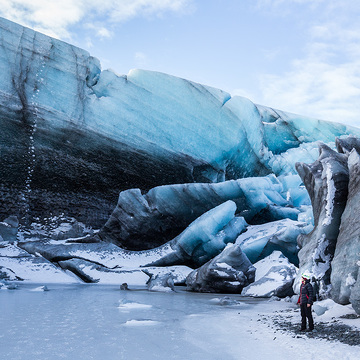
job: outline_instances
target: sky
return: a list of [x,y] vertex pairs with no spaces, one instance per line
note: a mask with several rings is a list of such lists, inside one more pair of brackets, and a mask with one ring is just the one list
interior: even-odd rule
[[29,27],[87,50],[101,61],[102,69],[111,69],[121,76],[134,68],[158,71],[224,90],[233,95],[245,96],[255,103],[298,114],[360,127],[360,2],[351,0],[125,0],[0,0],[0,16]]

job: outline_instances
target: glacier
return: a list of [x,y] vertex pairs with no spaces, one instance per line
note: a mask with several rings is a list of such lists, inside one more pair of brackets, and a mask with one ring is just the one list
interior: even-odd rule
[[[218,89],[158,72],[134,69],[124,76],[102,68],[99,61],[84,50],[0,18],[0,200],[0,280],[5,281],[40,281],[44,279],[67,283],[79,282],[147,285],[149,289],[174,290],[174,286],[187,283],[189,290],[240,293],[246,285],[253,296],[259,293],[253,289],[262,284],[270,285],[273,277],[281,279],[262,295],[298,292],[299,276],[303,270],[311,270],[321,283],[323,297],[331,296],[340,303],[351,303],[359,313],[358,258],[346,255],[357,248],[357,226],[349,226],[354,232],[345,229],[354,222],[357,193],[356,176],[358,161],[360,130],[346,125],[309,118],[260,105]],[[256,284],[253,265],[270,258],[275,253],[277,263]]]
[[22,221],[31,223],[33,219],[64,214],[75,218],[89,226],[100,227],[106,222],[120,191],[136,188],[146,191],[161,185],[200,182],[214,182],[255,176],[296,174],[295,161],[312,162],[317,158],[317,142],[334,143],[335,137],[349,134],[360,135],[359,130],[344,125],[311,119],[254,104],[250,100],[228,94],[224,91],[161,73],[133,69],[126,75],[121,76],[109,70],[102,70],[99,61],[84,50],[0,18],[0,70],[3,75],[0,82],[1,156],[1,196],[4,205],[0,208],[0,220],[14,214]]

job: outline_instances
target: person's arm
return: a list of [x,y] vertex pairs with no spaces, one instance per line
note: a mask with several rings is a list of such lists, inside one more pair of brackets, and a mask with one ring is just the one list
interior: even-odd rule
[[307,306],[310,307],[313,303],[313,288],[311,284],[309,282],[307,285],[308,296],[307,301]]

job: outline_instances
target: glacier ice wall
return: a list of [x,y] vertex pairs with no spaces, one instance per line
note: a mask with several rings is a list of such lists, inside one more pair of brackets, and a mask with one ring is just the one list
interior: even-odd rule
[[165,74],[141,70],[131,70],[127,76],[120,76],[109,70],[102,71],[99,61],[83,50],[0,18],[0,128],[2,135],[0,139],[1,162],[0,193],[3,203],[0,212],[1,219],[14,214],[22,219],[27,215],[31,218],[64,213],[93,226],[103,225],[115,204],[119,192],[131,188],[139,188],[145,191],[156,186],[175,183],[214,182],[252,176],[297,174],[293,166],[296,161],[313,162],[316,158],[316,142],[320,140],[326,143],[334,142],[336,136],[347,134],[360,135],[359,130],[338,124],[310,119],[257,105],[242,97],[232,97],[226,92]]
[[342,215],[346,205],[348,194],[349,172],[347,164],[347,155],[336,152],[324,145],[319,145],[319,157],[317,161],[310,165],[299,163],[297,165],[298,171],[309,193],[312,203],[314,218],[314,228],[308,235],[301,234],[298,238],[298,243],[301,249],[298,254],[300,271],[298,275],[298,281],[304,271],[310,271],[317,279],[321,280],[320,284],[323,292],[327,293],[331,285],[330,277],[331,273],[331,263],[334,256]]

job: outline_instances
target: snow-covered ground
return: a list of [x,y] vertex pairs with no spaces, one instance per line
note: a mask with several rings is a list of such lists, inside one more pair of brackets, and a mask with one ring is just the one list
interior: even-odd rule
[[[289,321],[294,324],[300,321],[300,314],[295,305],[289,302],[246,298],[235,295],[230,296],[211,294],[190,293],[179,287],[176,293],[151,292],[139,287],[125,291],[114,285],[48,284],[46,292],[40,284],[20,284],[17,290],[10,290],[3,286],[0,291],[0,358],[9,360],[74,359],[125,359],[129,360],[144,359],[195,359],[199,360],[248,359],[258,360],[271,358],[284,359],[297,358],[305,353],[307,359],[359,359],[360,346],[350,346],[337,341],[316,338],[306,334],[299,334],[279,328],[271,319]],[[324,315],[319,316],[315,315],[315,324],[321,321],[330,322],[340,315],[354,312],[348,307],[331,306],[330,302]],[[360,319],[338,320],[360,329]]]

